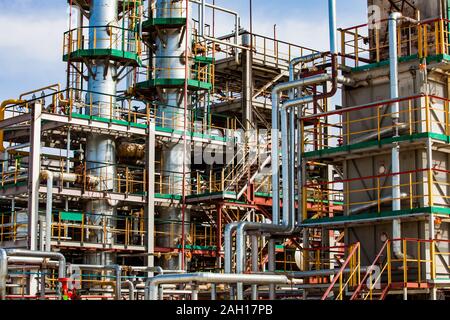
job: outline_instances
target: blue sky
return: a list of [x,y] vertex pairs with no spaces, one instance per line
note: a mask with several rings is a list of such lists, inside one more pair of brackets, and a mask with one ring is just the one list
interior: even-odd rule
[[[0,0],[0,68],[0,100],[16,97],[22,92],[55,83],[65,84],[65,65],[62,61],[62,44],[63,34],[68,28],[67,0]],[[327,0],[253,0],[254,15],[253,19],[254,32],[271,36],[273,32],[273,24],[277,25],[279,39],[316,49],[324,50],[328,49],[328,21]],[[346,27],[366,22],[366,0],[337,0],[338,8],[338,27]],[[216,0],[216,4],[241,12],[242,18],[242,25],[248,29],[249,0]],[[233,25],[223,24],[220,29],[226,31],[232,31]]]

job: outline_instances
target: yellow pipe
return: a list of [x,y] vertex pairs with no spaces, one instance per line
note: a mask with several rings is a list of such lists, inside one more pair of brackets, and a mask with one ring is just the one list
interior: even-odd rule
[[[6,108],[11,105],[23,104],[27,101],[15,99],[10,99],[2,102],[2,103],[0,106],[0,121],[2,121],[4,120],[5,112]],[[3,143],[4,135],[4,131],[2,130],[0,130],[0,152],[5,152],[5,148]]]

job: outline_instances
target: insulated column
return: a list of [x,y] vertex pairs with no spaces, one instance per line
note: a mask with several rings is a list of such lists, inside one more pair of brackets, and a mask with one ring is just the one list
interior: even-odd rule
[[[115,77],[117,73],[117,67],[109,60],[98,59],[92,62],[92,73],[89,78],[87,102],[93,107],[88,111],[89,115],[110,119],[114,116],[114,108],[116,100],[117,81]],[[88,137],[86,154],[87,168],[87,173],[101,178],[101,182],[97,187],[97,191],[116,191],[115,179],[117,170],[116,165],[116,145],[113,137],[104,135],[93,134]],[[121,36],[117,34],[118,14],[118,0],[92,0],[90,6],[89,33],[89,49],[111,49],[112,43],[115,43],[114,38]],[[116,214],[116,204],[106,199],[95,199],[88,202],[86,211],[91,222],[95,225],[102,225],[103,219],[106,219],[107,230],[111,228],[115,225],[114,218]],[[115,263],[114,253],[91,253],[86,256],[86,264],[99,264],[106,265]],[[104,243],[103,231],[90,231],[89,242]],[[106,237],[106,243],[113,244],[113,236],[111,232],[107,231]]]
[[[192,39],[192,28],[190,20],[187,16],[186,0],[177,1],[157,0],[156,5],[156,18],[177,19],[186,19],[186,24],[181,27],[166,27],[156,36],[155,79],[174,80],[185,80],[190,79],[190,66],[188,66],[188,74],[186,74],[186,46],[188,50],[187,56],[191,57]],[[164,146],[162,151],[163,193],[168,194],[181,194],[184,187],[186,196],[190,193],[190,176],[191,148],[189,143],[185,151],[185,142],[180,139],[175,141],[171,141]],[[186,119],[186,130],[190,129],[189,125],[191,121],[189,114],[185,115],[185,104],[191,106],[191,99],[189,91],[185,102],[184,81],[182,86],[160,87],[157,127],[161,126],[179,131],[184,131]],[[180,205],[173,204],[169,207],[160,207],[159,211],[162,224],[160,224],[156,241],[158,247],[173,248],[182,244],[183,224],[183,213]],[[164,260],[162,267],[169,269],[181,269],[179,256]],[[189,234],[190,211],[184,210],[184,228],[185,240]],[[185,172],[185,178],[183,184],[183,172]]]

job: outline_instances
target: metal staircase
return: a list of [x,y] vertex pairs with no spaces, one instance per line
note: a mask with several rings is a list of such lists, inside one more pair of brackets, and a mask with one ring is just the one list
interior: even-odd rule
[[248,144],[243,144],[239,146],[235,157],[229,164],[230,170],[227,170],[228,174],[224,178],[224,186],[225,184],[224,192],[236,192],[236,199],[240,199],[248,189],[249,185],[253,183],[260,172],[271,162],[269,146],[270,142],[263,145],[252,146]]

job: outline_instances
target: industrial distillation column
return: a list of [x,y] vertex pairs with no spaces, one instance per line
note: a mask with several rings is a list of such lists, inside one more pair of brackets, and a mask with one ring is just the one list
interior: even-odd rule
[[[186,1],[177,1],[157,0],[156,5],[156,18],[186,18],[186,27],[168,28],[156,38],[155,78],[168,80],[175,79],[190,79],[190,66],[186,67],[187,60],[185,56],[190,57],[192,46],[192,29],[191,22],[187,14]],[[185,149],[185,142],[180,139],[175,142],[171,142],[164,146],[161,154],[164,185],[163,192],[167,194],[181,194],[183,189],[186,196],[190,189],[190,174],[191,152],[190,143]],[[159,98],[160,104],[158,110],[157,125],[178,130],[189,129],[190,115],[185,113],[185,105],[190,106],[191,100],[189,93],[185,95],[184,88],[164,88],[160,91]],[[167,222],[161,224],[158,228],[158,235],[156,242],[157,247],[173,248],[182,244],[182,235],[185,234],[185,241],[189,234],[190,210],[182,210],[181,206],[173,205],[169,207],[159,207],[160,220]],[[160,265],[167,269],[181,269],[181,256],[165,259]]]
[[[109,60],[97,60],[92,63],[92,73],[89,78],[88,85],[89,92],[87,100],[93,107],[89,112],[91,116],[98,116],[109,119],[114,116],[114,109],[117,86],[116,74],[118,69]],[[117,170],[116,165],[116,145],[112,136],[93,134],[88,137],[86,151],[87,171],[94,176],[101,177],[102,183],[97,187],[99,191],[116,191],[115,179]],[[115,27],[118,23],[118,0],[92,0],[90,6],[89,33],[89,49],[109,49],[111,45],[110,38],[114,37]],[[116,213],[116,204],[107,199],[92,199],[87,204],[86,211],[92,224],[101,225],[103,218],[107,219],[107,230],[114,226],[114,217]],[[86,264],[108,265],[116,262],[113,253],[90,253],[86,255]],[[105,238],[102,231],[90,231],[88,241],[96,243],[104,243],[113,244],[113,239],[112,233],[107,231]]]

